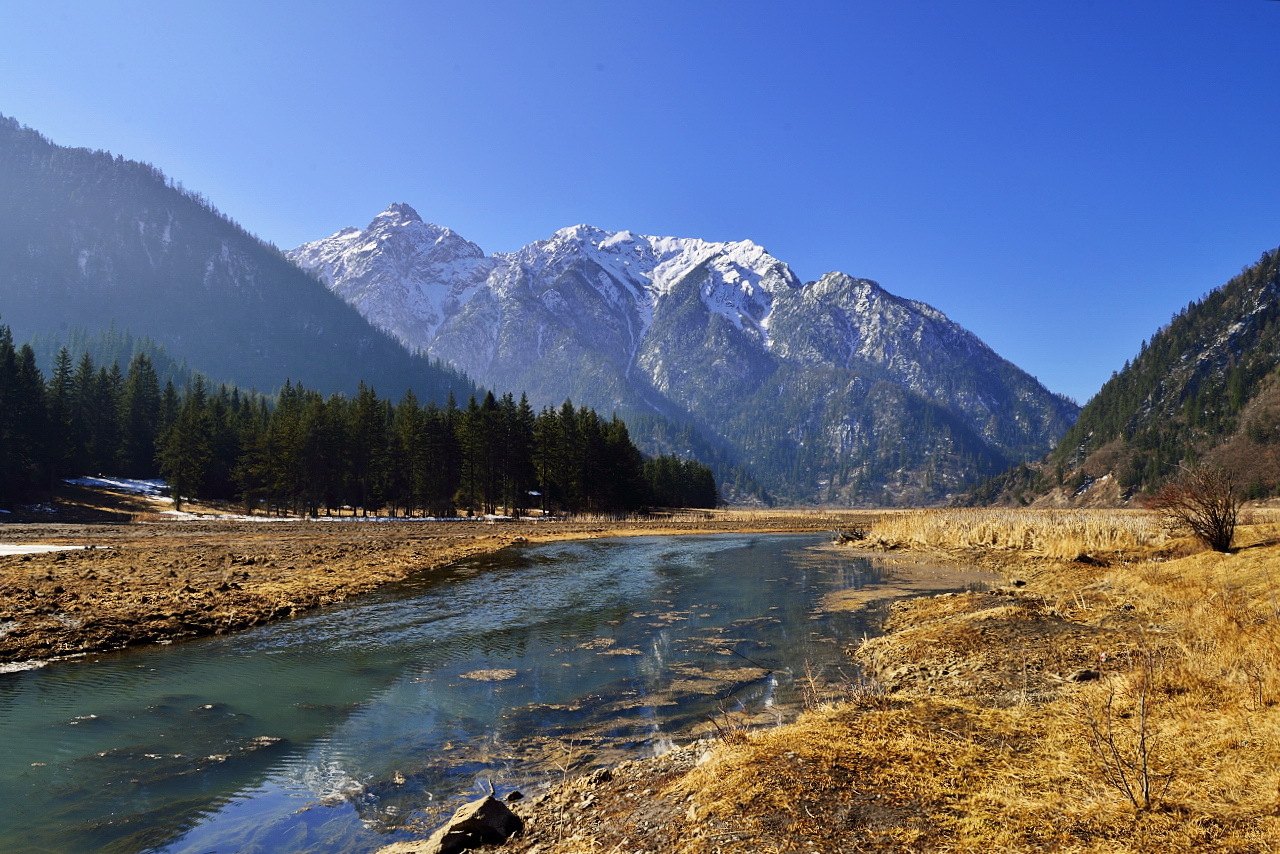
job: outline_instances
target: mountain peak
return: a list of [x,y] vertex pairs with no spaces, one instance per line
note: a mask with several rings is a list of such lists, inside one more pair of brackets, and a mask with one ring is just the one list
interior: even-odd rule
[[993,474],[1011,460],[1044,452],[1075,414],[934,309],[888,293],[870,281],[835,272],[805,286],[785,263],[751,240],[721,242],[602,229],[585,223],[565,227],[514,252],[486,255],[434,223],[392,228],[413,210],[396,204],[357,240],[327,240],[301,246],[288,256],[319,275],[379,326],[416,349],[466,372],[491,388],[522,389],[536,405],[557,406],[567,398],[594,408],[675,419],[746,460],[769,490],[798,500],[882,502],[936,501],[977,475]]
[[588,244],[595,244],[607,239],[613,234],[602,229],[586,224],[580,224],[566,227],[557,230],[553,235],[552,240],[577,241]]
[[415,222],[419,223],[424,222],[419,214],[409,204],[397,202],[392,204],[375,218],[371,226],[380,223],[385,223],[393,225],[403,225]]

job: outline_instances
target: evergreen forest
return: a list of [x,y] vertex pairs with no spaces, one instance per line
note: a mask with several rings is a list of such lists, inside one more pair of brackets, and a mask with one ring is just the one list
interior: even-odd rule
[[0,509],[49,497],[58,481],[88,473],[168,480],[176,504],[194,499],[242,502],[246,510],[316,515],[349,511],[410,516],[543,512],[620,513],[655,506],[714,507],[719,498],[710,468],[672,455],[647,460],[633,444],[625,424],[569,402],[535,412],[524,397],[488,393],[459,407],[451,394],[445,405],[421,404],[410,390],[395,404],[362,383],[355,397],[322,394],[288,381],[274,398],[224,385],[212,390],[197,373],[180,390],[171,379],[163,383],[147,351],[135,352],[127,367],[99,365],[87,351],[75,360],[66,346],[58,349],[47,381],[31,345],[15,346],[10,328],[0,325]]
[[[1270,413],[1259,411],[1248,417],[1248,404],[1260,395],[1280,361],[1280,253],[1272,250],[1225,285],[1184,308],[1140,350],[1139,356],[1114,375],[1086,407],[1050,458],[1055,470],[1075,468],[1085,457],[1117,442],[1116,472],[1122,487],[1153,492],[1185,463],[1194,462],[1241,431],[1265,445],[1273,429]],[[1280,483],[1254,483],[1253,490],[1268,495]]]
[[1138,355],[1110,377],[1041,465],[1018,465],[972,490],[966,500],[974,505],[995,502],[1027,503],[1051,490],[1064,489],[1075,496],[1106,475],[1114,476],[1121,500],[1156,492],[1189,465],[1206,463],[1233,471],[1250,499],[1280,495],[1280,250],[1271,250],[1221,287],[1182,308],[1140,348]]

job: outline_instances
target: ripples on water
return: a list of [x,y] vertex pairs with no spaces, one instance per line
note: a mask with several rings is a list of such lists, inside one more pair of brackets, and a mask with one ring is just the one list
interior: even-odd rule
[[719,715],[780,719],[796,698],[795,674],[850,671],[836,640],[858,638],[866,628],[849,615],[825,615],[814,610],[823,593],[874,582],[876,570],[865,561],[815,549],[816,537],[727,535],[562,543],[474,559],[347,604],[236,635],[51,665],[43,670],[0,675],[0,736],[7,755],[0,774],[0,850],[8,852],[368,852],[403,836],[405,823],[431,823],[491,778],[501,789],[529,785],[577,768],[653,751]]

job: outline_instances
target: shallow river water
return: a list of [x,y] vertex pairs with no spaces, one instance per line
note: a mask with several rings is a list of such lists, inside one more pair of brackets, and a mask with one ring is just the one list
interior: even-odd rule
[[188,854],[268,852],[368,852],[409,835],[406,826],[430,826],[475,792],[530,787],[594,765],[653,754],[703,728],[790,719],[811,681],[846,682],[856,675],[841,649],[869,629],[853,614],[823,612],[818,603],[826,592],[878,583],[880,572],[871,561],[833,551],[815,536],[724,535],[582,541],[519,549],[466,561],[338,606],[240,634],[108,655],[0,676],[0,852],[166,852]]

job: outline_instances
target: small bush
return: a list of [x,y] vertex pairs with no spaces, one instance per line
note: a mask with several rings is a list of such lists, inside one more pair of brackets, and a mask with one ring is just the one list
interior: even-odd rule
[[1221,552],[1230,552],[1241,504],[1241,495],[1234,474],[1225,469],[1208,466],[1199,466],[1185,471],[1181,477],[1165,486],[1156,494],[1150,506],[1164,517],[1169,526],[1187,531],[1211,549]]

